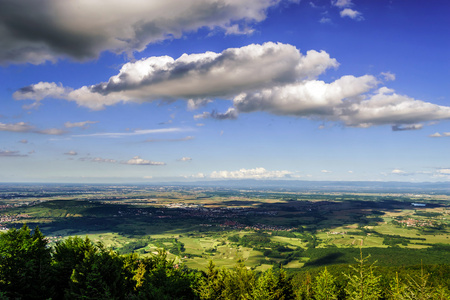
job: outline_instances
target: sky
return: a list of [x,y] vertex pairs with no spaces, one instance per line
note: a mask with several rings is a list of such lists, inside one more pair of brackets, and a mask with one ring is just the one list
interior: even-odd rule
[[437,182],[450,180],[450,3],[445,0],[245,0],[192,0],[188,1],[112,0],[39,0],[0,0],[0,182],[146,183],[181,181],[240,179]]

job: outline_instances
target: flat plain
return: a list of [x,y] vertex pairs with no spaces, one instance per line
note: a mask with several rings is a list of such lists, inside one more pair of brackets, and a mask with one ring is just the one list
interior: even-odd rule
[[204,269],[211,259],[218,266],[233,267],[238,259],[243,259],[246,265],[257,270],[265,270],[275,265],[282,265],[287,269],[305,269],[326,265],[351,263],[361,249],[383,265],[448,264],[450,260],[447,255],[450,247],[450,196],[445,194],[423,193],[419,194],[407,193],[313,192],[266,189],[166,186],[98,186],[90,185],[78,186],[2,185],[0,191],[0,221],[3,231],[26,223],[31,227],[39,226],[52,244],[70,236],[82,236],[103,244],[120,253],[138,252],[142,255],[150,255],[160,248],[166,249],[170,257],[190,268]]

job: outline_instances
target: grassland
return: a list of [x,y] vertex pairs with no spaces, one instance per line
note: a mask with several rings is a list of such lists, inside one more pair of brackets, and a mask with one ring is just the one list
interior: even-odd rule
[[[0,193],[1,200],[0,221],[3,228],[18,227],[25,222],[32,227],[38,225],[52,244],[69,236],[86,236],[122,253],[135,252],[148,256],[159,248],[165,248],[170,256],[192,268],[203,269],[211,258],[219,266],[232,267],[237,259],[243,259],[247,265],[262,270],[280,264],[289,269],[309,268],[329,264],[352,263],[360,248],[369,253],[383,265],[402,265],[426,263],[450,263],[447,253],[450,243],[450,218],[449,195],[429,195],[349,193],[308,193],[259,190],[165,187],[121,187],[81,188],[72,187],[68,191],[48,188],[44,191],[20,190]],[[426,206],[413,206],[412,203],[419,203]]]

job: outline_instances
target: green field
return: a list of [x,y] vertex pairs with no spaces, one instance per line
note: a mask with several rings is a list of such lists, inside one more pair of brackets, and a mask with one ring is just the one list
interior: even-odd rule
[[[418,264],[422,261],[433,263],[450,263],[450,258],[442,254],[449,249],[440,247],[450,244],[450,218],[449,197],[445,195],[423,195],[343,193],[309,193],[207,189],[170,188],[160,189],[130,188],[126,190],[91,190],[85,193],[61,193],[23,196],[14,198],[8,193],[8,199],[2,199],[1,224],[4,228],[19,227],[25,222],[32,227],[38,225],[52,244],[70,236],[86,236],[121,253],[137,252],[142,255],[150,255],[160,248],[166,249],[171,257],[191,268],[204,269],[210,259],[218,266],[231,267],[239,259],[257,270],[265,270],[272,266],[281,264],[289,270],[331,264],[352,263],[354,255],[361,248],[386,265]],[[423,203],[427,206],[415,207],[411,203]],[[392,261],[391,256],[395,254],[398,259]]]

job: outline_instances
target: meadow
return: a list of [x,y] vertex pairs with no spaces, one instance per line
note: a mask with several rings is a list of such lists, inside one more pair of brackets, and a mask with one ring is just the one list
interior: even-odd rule
[[100,242],[121,254],[135,252],[144,256],[156,253],[158,249],[165,249],[170,257],[190,268],[205,269],[209,261],[213,260],[218,267],[233,267],[238,259],[242,259],[246,265],[260,271],[281,265],[288,270],[311,269],[315,267],[353,263],[359,255],[360,248],[381,266],[395,266],[425,264],[450,264],[450,258],[445,254],[450,250],[449,195],[418,194],[294,192],[284,191],[207,188],[163,187],[105,187],[94,187],[48,188],[38,193],[32,189],[2,191],[0,218],[2,228],[20,227],[25,222],[31,227],[38,226],[47,237],[51,246],[70,236],[89,237],[92,241]]

